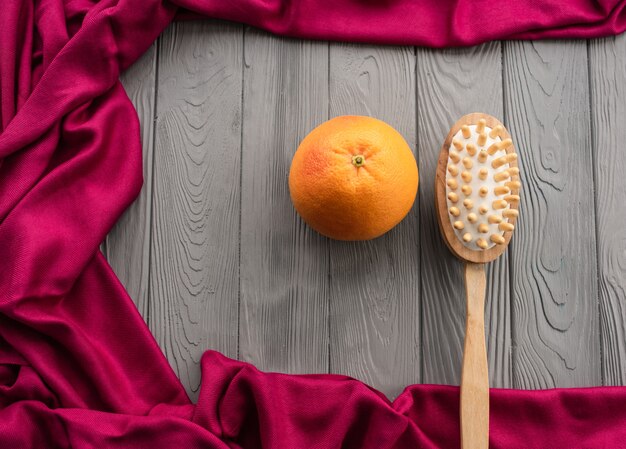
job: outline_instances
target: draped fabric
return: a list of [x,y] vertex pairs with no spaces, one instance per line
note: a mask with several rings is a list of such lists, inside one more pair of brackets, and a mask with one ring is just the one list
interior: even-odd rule
[[[439,46],[471,44],[497,38],[586,37],[618,33],[626,28],[625,2],[588,0],[493,2],[462,0],[178,0],[178,5],[160,0],[4,0],[0,7],[0,448],[450,448],[459,446],[458,387],[424,385],[409,386],[392,404],[380,393],[358,381],[338,375],[289,375],[261,373],[251,366],[208,350],[202,360],[202,382],[198,404],[191,403],[124,289],[97,247],[139,191],[143,182],[138,118],[117,77],[144,52],[182,7],[195,14],[240,21],[292,36]],[[493,448],[584,447],[620,448],[626,440],[626,388],[592,388],[537,391],[491,390],[491,443]]]

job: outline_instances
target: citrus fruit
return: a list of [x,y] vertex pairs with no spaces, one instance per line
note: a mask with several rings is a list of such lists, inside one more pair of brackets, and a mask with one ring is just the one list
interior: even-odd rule
[[289,186],[292,201],[297,212],[313,229],[330,238],[341,240],[368,240],[382,235],[399,223],[408,213],[414,202],[418,186],[418,171],[415,159],[408,145],[399,132],[381,120],[363,116],[340,116],[321,124],[304,138],[293,157],[289,177]]

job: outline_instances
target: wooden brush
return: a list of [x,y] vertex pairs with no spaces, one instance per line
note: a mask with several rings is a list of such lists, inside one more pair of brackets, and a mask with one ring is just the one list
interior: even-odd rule
[[492,261],[504,252],[511,238],[518,212],[520,183],[517,157],[509,133],[495,117],[481,113],[472,113],[461,118],[451,129],[442,147],[437,168],[435,189],[437,217],[444,240],[453,254],[465,262],[466,303],[466,328],[462,371],[460,412],[462,449],[487,449],[489,441],[489,392],[487,358],[484,330],[484,304],[486,288],[485,263]]

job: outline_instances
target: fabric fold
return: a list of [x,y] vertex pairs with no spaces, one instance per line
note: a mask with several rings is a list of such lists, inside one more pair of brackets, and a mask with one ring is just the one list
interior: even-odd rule
[[624,2],[619,0],[582,1],[546,0],[542,1],[522,0],[495,2],[488,0],[381,0],[235,0],[227,2],[219,0],[177,0],[178,5],[196,14],[244,23],[283,35],[316,39],[433,47],[468,46],[501,39],[589,38],[622,33],[626,28],[626,12]]

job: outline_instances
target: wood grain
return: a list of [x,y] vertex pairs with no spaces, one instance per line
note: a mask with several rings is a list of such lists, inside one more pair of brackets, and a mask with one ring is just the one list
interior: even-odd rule
[[513,362],[514,384],[515,388],[541,388],[597,385],[601,383],[596,270],[596,257],[592,159],[589,122],[589,99],[586,45],[584,41],[560,42],[511,42],[504,45],[505,92],[507,125],[516,142],[520,158],[520,176],[522,185],[520,214],[512,245],[512,262],[514,342]]
[[[503,116],[501,53],[500,43],[495,42],[472,48],[439,50],[417,49],[417,81],[418,149],[421,179],[420,190],[422,341],[422,383],[460,384],[462,345],[464,334],[465,302],[462,265],[446,247],[436,222],[434,179],[441,146],[452,125],[463,115],[473,112],[484,112],[499,118]],[[490,384],[494,387],[507,387],[511,385],[511,336],[508,253],[506,253],[487,266],[486,329]]]
[[[406,385],[420,382],[420,343],[419,238],[418,201],[400,224],[382,237],[364,242],[350,242],[330,241],[330,371],[352,376],[365,381],[394,399]],[[360,45],[330,44],[330,116],[345,115],[368,115],[384,120],[400,132],[414,151],[416,145],[415,94],[415,56],[413,48],[381,47]]]
[[121,76],[121,81],[129,97],[136,109],[140,122],[143,153],[143,172],[144,184],[140,195],[119,220],[104,242],[104,252],[109,263],[135,303],[144,319],[148,320],[149,300],[149,279],[151,228],[152,184],[155,102],[157,45],[155,42],[146,53]]
[[488,367],[486,353],[484,313],[486,286],[485,264],[464,263],[464,271],[466,294],[466,320],[463,362],[460,393],[460,409],[461,439],[462,449],[488,449],[489,443],[489,396]]
[[[282,39],[229,24],[209,21],[176,24],[121,79],[142,120],[145,189],[105,240],[104,251],[193,398],[199,382],[199,355],[211,347],[236,358],[240,325],[241,357],[265,369],[289,372],[342,372],[362,379],[394,397],[404,385],[415,382],[456,384],[460,378],[465,305],[462,266],[445,247],[435,220],[434,173],[441,145],[452,124],[465,113],[482,111],[504,119],[520,155],[523,188],[520,215],[509,252],[488,266],[486,320],[490,384],[497,387],[540,388],[625,383],[626,345],[626,239],[620,238],[626,218],[620,200],[626,196],[625,163],[620,144],[626,140],[622,119],[626,114],[626,36],[591,41],[587,52],[584,42],[517,42],[495,43],[468,49],[429,50],[404,48],[335,44],[324,43]],[[291,158],[301,138],[331,114],[370,114],[393,124],[417,150],[420,175],[419,205],[401,225],[384,238],[361,244],[328,241],[307,227],[295,214],[288,195],[287,176]],[[516,348],[511,362],[511,332]],[[597,212],[594,217],[594,175]],[[504,55],[504,96],[501,60]]]
[[326,372],[328,368],[328,249],[327,240],[308,227],[296,214],[289,196],[288,177],[291,160],[300,142],[310,130],[327,119],[328,83],[328,44],[279,38],[254,30],[246,30],[245,43],[243,156],[242,162],[240,354],[241,358],[265,370],[288,372]]
[[594,156],[597,219],[597,235],[600,312],[600,328],[602,355],[602,372],[605,385],[626,385],[626,232],[626,210],[623,205],[626,194],[626,160],[623,147],[626,140],[626,128],[623,121],[626,116],[626,34],[615,37],[589,41],[589,67],[591,91],[592,145]]
[[241,116],[243,30],[242,26],[210,21],[197,22],[181,22],[171,25],[162,36],[159,57],[153,216],[154,243],[152,248],[150,321],[153,333],[193,400],[197,397],[200,377],[199,360],[205,349],[214,349],[234,358],[237,354],[240,187]]

